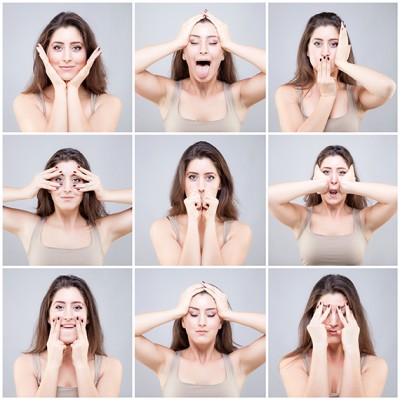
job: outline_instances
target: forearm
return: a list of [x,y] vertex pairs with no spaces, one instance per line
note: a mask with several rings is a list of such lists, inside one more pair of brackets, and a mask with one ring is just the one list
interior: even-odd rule
[[184,315],[176,309],[154,312],[139,314],[135,315],[135,336],[141,336],[147,332],[159,326],[174,320],[178,319]]
[[316,193],[320,191],[324,188],[326,184],[322,181],[318,180],[309,180],[305,181],[301,181],[278,184],[270,186],[268,194],[269,202],[271,206],[277,205],[281,205],[286,204],[302,196],[313,193]]
[[189,220],[187,230],[184,243],[181,252],[179,260],[178,265],[190,265],[197,266],[201,265],[200,239],[198,227],[198,224],[193,221]]
[[79,95],[79,89],[74,87],[70,86],[67,91],[68,120],[69,132],[89,132],[93,131],[89,123],[89,120],[85,117],[80,100]]
[[150,46],[135,51],[135,73],[138,74],[146,70],[150,66],[161,59],[175,52],[184,47],[184,44],[176,40],[156,45]]
[[250,46],[242,45],[232,42],[227,43],[223,43],[223,47],[226,51],[235,55],[251,63],[263,73],[266,74],[266,53],[264,49],[262,49]]
[[216,230],[216,225],[215,218],[211,219],[213,220],[206,221],[206,225],[204,234],[203,247],[201,258],[201,265],[224,265],[222,254],[218,241]]
[[67,101],[66,88],[62,86],[55,86],[54,101],[51,114],[48,122],[46,128],[46,132],[68,132],[68,122]]
[[364,390],[363,390],[361,374],[360,365],[360,355],[359,351],[355,351],[351,353],[345,351],[341,389],[339,395],[341,397],[365,397]]
[[27,187],[21,188],[17,188],[7,187],[3,188],[3,202],[5,203],[14,201],[32,199],[35,195],[36,194],[32,192],[28,186]]
[[102,195],[98,196],[96,195],[99,201],[111,202],[128,204],[132,204],[132,189],[128,189],[110,190],[104,189]]
[[41,378],[41,382],[36,393],[35,397],[56,397],[57,388],[59,371],[59,366],[54,366],[47,363],[45,369]]
[[357,182],[343,181],[339,183],[341,188],[346,194],[351,194],[368,197],[380,203],[387,204],[397,204],[397,187],[393,185],[378,183]]
[[335,101],[335,96],[321,96],[318,102],[316,107],[310,116],[304,120],[297,130],[297,132],[323,132],[325,129],[327,123]]
[[95,385],[93,379],[88,363],[81,365],[76,365],[75,367],[77,383],[78,391],[78,397],[99,397],[99,394]]
[[303,397],[329,397],[330,389],[329,391],[328,372],[327,352],[326,347],[319,349],[313,349],[309,377],[307,383],[305,392]]
[[232,310],[228,310],[225,312],[219,315],[225,320],[243,325],[256,330],[264,335],[266,332],[266,319],[265,314],[259,313],[241,312],[237,312]]

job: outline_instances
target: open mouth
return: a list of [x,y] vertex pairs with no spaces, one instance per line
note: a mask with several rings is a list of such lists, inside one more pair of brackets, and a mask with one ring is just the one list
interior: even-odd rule
[[333,197],[337,196],[338,195],[338,191],[336,190],[329,190],[329,195]]
[[207,60],[197,60],[196,63],[196,70],[197,74],[200,79],[204,79],[207,78],[208,75],[210,70],[211,61]]
[[212,61],[204,60],[198,60],[196,63],[196,65],[205,66],[210,66],[211,62]]

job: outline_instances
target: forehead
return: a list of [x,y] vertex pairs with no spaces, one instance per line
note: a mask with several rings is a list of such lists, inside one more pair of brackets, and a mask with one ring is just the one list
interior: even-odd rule
[[343,294],[339,293],[329,293],[322,296],[321,295],[320,301],[322,301],[322,303],[326,305],[330,304],[332,306],[337,306],[341,307],[345,304],[347,300],[345,296]]
[[81,293],[77,288],[73,287],[68,287],[70,288],[63,288],[57,291],[54,296],[52,303],[59,302],[64,302],[68,303],[75,302],[80,302],[84,304],[85,304],[85,302]]
[[320,26],[316,28],[313,32],[310,39],[317,38],[330,40],[328,39],[338,39],[339,35],[338,31],[336,27],[332,25],[328,25],[326,26]]
[[73,26],[68,26],[66,27],[62,27],[57,29],[53,34],[51,38],[52,43],[53,42],[61,42],[65,43],[74,42],[79,42],[83,43],[83,39],[81,34],[77,28]]
[[324,159],[321,163],[320,168],[324,167],[335,168],[343,168],[347,169],[349,167],[345,161],[342,157],[337,155],[338,156],[329,156]]
[[76,171],[78,165],[76,161],[71,160],[69,161],[64,161],[56,164],[60,171],[62,171],[63,175],[68,174],[73,174],[73,171]]
[[198,158],[191,161],[190,162],[187,167],[187,171],[190,172],[212,172],[217,174],[217,170],[213,162],[208,158],[204,157],[205,158],[198,159]]
[[190,306],[191,307],[200,308],[198,309],[216,308],[216,304],[213,298],[207,293],[203,293],[195,296],[191,299]]
[[218,36],[217,30],[216,29],[214,25],[210,22],[205,22],[203,23],[197,23],[193,28],[191,32],[192,35],[196,35],[204,37],[211,36]]

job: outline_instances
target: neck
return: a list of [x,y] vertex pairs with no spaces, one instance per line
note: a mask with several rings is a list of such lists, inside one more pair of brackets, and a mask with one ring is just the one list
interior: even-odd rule
[[80,214],[78,209],[66,211],[62,210],[56,208],[54,213],[47,218],[60,227],[65,229],[69,229],[74,228],[78,226],[86,225],[86,222]]
[[342,203],[334,205],[329,204],[323,201],[317,206],[321,214],[329,216],[333,218],[345,215],[347,215],[351,209],[344,201]]
[[187,89],[192,92],[198,96],[203,97],[207,97],[219,92],[221,87],[221,82],[217,80],[216,76],[211,79],[210,81],[206,82],[200,82],[191,76],[187,80]]
[[201,346],[191,343],[189,347],[184,350],[185,357],[193,361],[197,361],[201,363],[205,363],[213,361],[221,358],[220,353],[216,350],[214,346],[215,342],[203,345]]
[[327,352],[328,360],[334,361],[332,362],[338,361],[344,358],[344,352],[341,343],[337,343],[339,344],[329,345],[328,344]]

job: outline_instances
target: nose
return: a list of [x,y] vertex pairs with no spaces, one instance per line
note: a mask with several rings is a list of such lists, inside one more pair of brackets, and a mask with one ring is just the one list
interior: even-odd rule
[[67,46],[64,51],[63,58],[64,61],[67,62],[71,61],[71,52],[69,48]]
[[202,40],[200,48],[200,53],[202,54],[206,54],[208,53],[207,44],[204,40],[203,42]]
[[334,327],[338,325],[338,318],[339,318],[337,314],[337,310],[336,309],[332,309],[330,315],[329,313],[328,322],[330,326]]
[[204,191],[205,187],[205,185],[204,178],[200,177],[198,183],[198,190],[200,191]]
[[65,308],[63,314],[63,318],[66,320],[70,320],[74,319],[73,313],[71,309],[72,308],[66,307]]
[[200,313],[199,316],[198,325],[201,326],[205,326],[206,324],[206,316],[204,314]]
[[336,184],[338,181],[338,176],[336,172],[334,170],[330,175],[330,181],[332,184]]
[[323,46],[323,50],[322,55],[325,56],[329,56],[330,54],[330,50],[328,42],[327,44],[326,42]]
[[71,182],[67,179],[66,179],[63,184],[63,190],[66,192],[70,192],[72,190],[72,186]]

